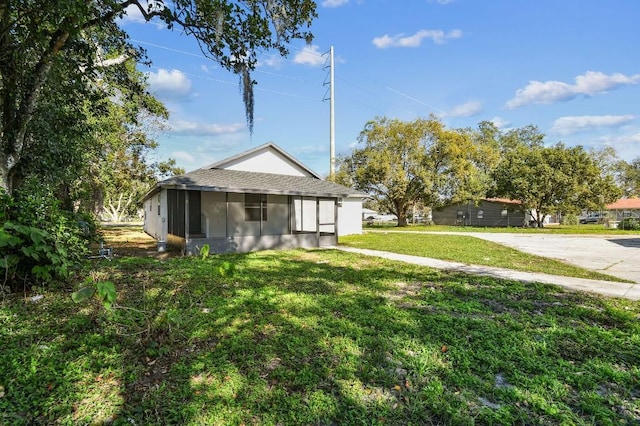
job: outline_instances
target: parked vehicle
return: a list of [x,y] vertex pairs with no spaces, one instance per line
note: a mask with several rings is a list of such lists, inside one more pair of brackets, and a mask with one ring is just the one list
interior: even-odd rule
[[582,224],[599,223],[603,223],[606,217],[607,217],[607,213],[605,211],[604,213],[600,212],[592,212],[585,216],[580,217],[579,219],[579,223]]

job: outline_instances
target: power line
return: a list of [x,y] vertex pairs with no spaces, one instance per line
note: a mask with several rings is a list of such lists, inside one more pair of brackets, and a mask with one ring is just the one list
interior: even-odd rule
[[[160,49],[202,59],[211,60],[207,56],[158,44],[136,39],[131,39],[133,42],[154,47]],[[321,83],[285,74],[257,69],[253,72],[255,72],[315,86],[326,86],[325,82]],[[384,85],[384,89],[406,98],[418,104],[440,113],[446,113],[445,111],[389,86]],[[310,101],[318,101],[318,99],[287,92],[263,88],[255,86],[254,90],[262,92],[275,94]],[[237,83],[210,77],[181,71],[184,74],[192,77],[229,85],[236,85]],[[338,79],[367,94],[373,98],[379,98],[379,93],[375,93],[339,76]],[[310,49],[291,46],[291,49],[320,57],[324,57],[326,53],[322,54]],[[379,108],[365,102],[343,94],[342,96],[350,99],[372,110],[380,112]],[[376,85],[382,85],[363,75],[359,75],[364,79],[371,81]],[[326,95],[322,97],[322,101],[326,101]],[[421,115],[414,112],[410,112],[417,116]],[[151,67],[158,69],[158,67]]]
[[[202,54],[197,54],[190,52],[161,45],[140,40],[136,39],[131,39],[133,42],[177,53],[202,59],[210,60],[212,59]],[[290,80],[313,85],[319,85],[319,83],[297,77],[284,74],[267,71],[265,71],[257,68],[252,71],[264,74],[278,77]]]

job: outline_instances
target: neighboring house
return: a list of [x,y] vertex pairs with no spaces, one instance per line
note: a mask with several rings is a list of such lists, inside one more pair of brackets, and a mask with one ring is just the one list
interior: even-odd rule
[[337,244],[337,236],[362,233],[362,200],[365,195],[347,187],[323,180],[314,172],[272,142],[194,171],[158,182],[143,199],[145,232],[157,239],[159,251],[167,244],[178,247],[186,254],[195,254],[207,243],[212,253],[241,252],[267,249],[326,246]]
[[432,220],[434,224],[440,225],[495,227],[524,226],[527,215],[524,212],[519,201],[496,198],[486,198],[475,202],[457,203],[432,210]]
[[362,220],[368,220],[369,218],[373,219],[374,218],[378,215],[377,211],[371,209],[363,208],[362,209]]
[[631,198],[627,199],[621,199],[613,203],[606,206],[606,208],[610,213],[609,218],[613,220],[621,220],[627,217],[640,217],[640,198]]

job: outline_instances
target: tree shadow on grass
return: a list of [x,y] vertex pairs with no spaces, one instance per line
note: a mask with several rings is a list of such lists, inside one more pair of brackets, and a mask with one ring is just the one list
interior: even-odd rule
[[[101,414],[86,402],[95,400],[93,393],[104,396],[102,420],[118,424],[422,424],[525,423],[534,424],[624,419],[638,421],[638,382],[633,369],[640,361],[633,337],[640,332],[634,318],[640,311],[636,304],[563,291],[555,287],[436,272],[429,269],[335,251],[295,250],[195,258],[172,258],[160,262],[151,258],[122,258],[100,264],[98,272],[111,279],[119,290],[118,308],[104,316],[88,309],[89,322],[82,322],[83,311],[60,306],[58,316],[79,323],[54,350],[79,357],[89,353],[100,362],[79,365],[71,359],[43,373],[43,383],[72,368],[86,369],[84,379],[68,375],[60,389],[77,388],[67,399],[62,392],[40,397],[43,423],[56,420],[67,422]],[[38,335],[36,323],[29,323],[30,336],[21,337],[21,345],[33,351],[38,342],[56,342],[55,336]],[[217,267],[225,261],[235,264],[236,275],[222,278]],[[101,387],[86,384],[86,377],[101,378]],[[21,367],[9,367],[4,375],[19,374]],[[8,358],[1,367],[13,365]]]

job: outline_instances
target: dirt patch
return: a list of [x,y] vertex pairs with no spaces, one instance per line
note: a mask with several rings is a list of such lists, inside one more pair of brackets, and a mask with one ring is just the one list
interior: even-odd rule
[[[158,252],[157,247],[157,241],[143,231],[141,226],[137,225],[103,225],[101,228],[102,237],[104,241],[104,246],[112,249],[114,257],[152,257],[162,259],[178,256],[182,256],[180,252],[171,250],[164,252]],[[96,251],[98,246],[96,244]]]

